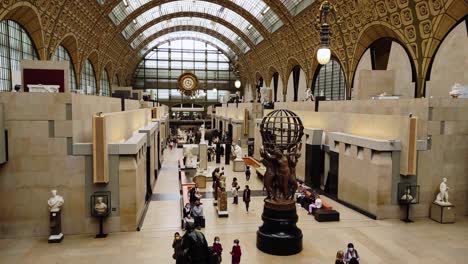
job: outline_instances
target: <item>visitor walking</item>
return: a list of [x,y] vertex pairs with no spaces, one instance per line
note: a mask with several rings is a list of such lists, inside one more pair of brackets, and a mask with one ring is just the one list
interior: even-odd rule
[[241,252],[241,248],[239,244],[239,240],[237,239],[235,239],[234,242],[234,244],[231,252],[230,253],[232,256],[232,264],[239,264],[240,262],[242,253]]
[[356,249],[355,249],[353,244],[351,243],[348,244],[348,249],[345,255],[344,259],[346,263],[347,264],[359,263],[360,262],[360,258],[358,253]]
[[192,209],[192,215],[194,219],[196,228],[205,227],[204,218],[203,208],[199,200],[198,199],[195,203],[195,205]]
[[233,178],[232,187],[233,203],[234,204],[238,204],[238,191],[240,188],[239,183],[238,185],[237,178],[235,177]]
[[218,264],[222,262],[222,253],[223,249],[221,243],[220,244],[220,239],[217,235],[214,239],[214,242],[212,248],[212,252],[215,260],[215,264]]
[[245,189],[243,193],[243,200],[246,206],[246,211],[249,212],[249,205],[251,198],[251,190],[249,189],[249,185],[247,185],[246,184]]
[[250,179],[251,174],[250,167],[249,165],[246,165],[245,173],[246,179],[246,181],[249,181]]
[[174,239],[172,244],[173,250],[174,248],[173,259],[177,259],[178,256],[180,256],[181,252],[182,241],[179,232],[176,232],[174,235]]

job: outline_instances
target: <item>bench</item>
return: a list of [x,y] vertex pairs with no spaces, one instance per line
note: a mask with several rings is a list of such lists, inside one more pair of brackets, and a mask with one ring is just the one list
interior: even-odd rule
[[340,216],[339,212],[335,211],[336,210],[331,210],[317,209],[314,214],[314,217],[316,221],[321,222],[325,222],[340,221]]

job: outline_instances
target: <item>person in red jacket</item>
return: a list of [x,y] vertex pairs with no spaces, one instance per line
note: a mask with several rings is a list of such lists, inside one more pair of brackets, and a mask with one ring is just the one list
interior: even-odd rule
[[221,243],[220,244],[220,239],[217,235],[214,239],[214,242],[212,248],[213,255],[214,255],[216,260],[215,264],[217,264],[221,263],[222,259],[222,253],[223,249]]
[[230,253],[232,256],[232,264],[239,264],[240,262],[241,257],[242,253],[241,252],[241,248],[239,244],[239,240],[237,239],[234,240],[234,245],[231,252]]

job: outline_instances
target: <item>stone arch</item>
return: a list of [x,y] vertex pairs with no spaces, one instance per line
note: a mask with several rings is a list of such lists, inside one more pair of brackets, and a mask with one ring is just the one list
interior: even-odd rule
[[[292,57],[288,59],[286,70],[286,82],[283,83],[283,92],[286,97],[286,101],[299,101],[303,94],[304,94],[307,87],[307,69],[297,59]],[[298,74],[297,85],[297,91],[295,85],[294,74]]]
[[[342,61],[338,58],[338,57],[334,55],[333,50],[332,53],[331,60],[332,60],[336,61],[339,65],[341,69],[341,73],[343,74],[344,78],[344,84],[346,89],[345,91],[344,98],[345,100],[348,99],[349,86],[347,82],[345,81],[347,80],[345,68],[344,69]],[[314,74],[311,83],[311,91],[313,92],[314,96],[317,96],[315,89],[316,89],[315,84],[317,78],[323,65],[317,63],[317,65],[315,68]]]
[[[355,72],[359,62],[366,51],[373,43],[379,39],[385,38],[389,38],[400,44],[404,48],[407,53],[414,68],[415,77],[417,76],[418,70],[418,65],[417,56],[415,52],[411,46],[402,32],[394,30],[391,25],[385,22],[378,21],[371,23],[367,24],[359,34],[357,40],[356,44],[354,45],[353,56],[350,60],[349,67],[345,72],[346,77],[347,81],[347,91],[349,98],[351,94],[351,88],[353,80],[354,80]],[[343,63],[340,64],[343,66]]]
[[3,9],[0,15],[0,20],[10,20],[14,21],[22,26],[28,33],[37,51],[40,60],[45,60],[48,58],[47,53],[47,49],[45,45],[43,28],[41,18],[39,12],[36,7],[29,3],[25,2],[20,2],[15,4],[14,4],[8,9]]
[[[468,16],[466,16],[453,25],[450,29],[444,36],[434,53],[431,55],[431,59],[424,79],[425,83],[424,88],[423,95],[427,97],[448,97],[452,86],[456,83],[460,83],[462,86],[468,84],[468,75],[466,75],[466,62],[468,58],[468,52],[466,49],[466,45],[468,42]],[[450,66],[450,70],[446,69]]]
[[[416,93],[417,75],[415,62],[412,58],[407,48],[399,40],[389,37],[383,37],[377,39],[368,46],[357,62],[357,63],[350,81],[351,82],[349,87],[350,91],[350,94],[357,91],[355,85],[356,79],[360,73],[356,71],[362,66],[361,62],[370,49],[376,45],[381,45],[387,43],[391,45],[389,56],[388,67],[393,70],[397,69],[396,80],[396,86],[398,83],[407,85],[406,88],[414,85],[414,91],[408,92],[410,91],[401,87],[395,86],[395,94],[401,95],[403,99],[404,98],[411,98],[416,97]],[[410,69],[401,66],[407,66],[406,61],[398,60],[401,64],[397,66],[395,63],[395,56],[399,57],[398,56],[398,50],[402,50],[403,54],[407,57]],[[409,73],[410,77],[405,74]],[[402,55],[400,51],[400,56]],[[404,68],[405,70],[400,70]]]
[[[465,1],[452,1],[446,9],[445,14],[439,15],[440,19],[434,19],[432,28],[431,33],[431,38],[423,41],[422,45],[426,47],[424,50],[423,58],[425,58],[422,66],[423,76],[424,80],[428,79],[428,74],[430,78],[431,69],[435,55],[436,55],[442,43],[450,32],[464,20],[468,20],[467,9],[468,11],[468,3]],[[425,96],[425,86],[421,93]]]

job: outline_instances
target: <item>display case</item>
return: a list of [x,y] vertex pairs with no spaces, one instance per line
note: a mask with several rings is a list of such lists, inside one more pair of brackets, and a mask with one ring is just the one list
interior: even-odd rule
[[398,201],[400,205],[406,206],[406,218],[405,218],[401,220],[408,223],[413,222],[409,217],[410,210],[410,206],[413,204],[418,204],[419,202],[420,187],[421,186],[408,183],[399,183],[398,186]]
[[419,204],[419,199],[420,187],[421,186],[412,184],[404,183],[399,183],[398,186],[398,201],[400,205],[417,204]]

